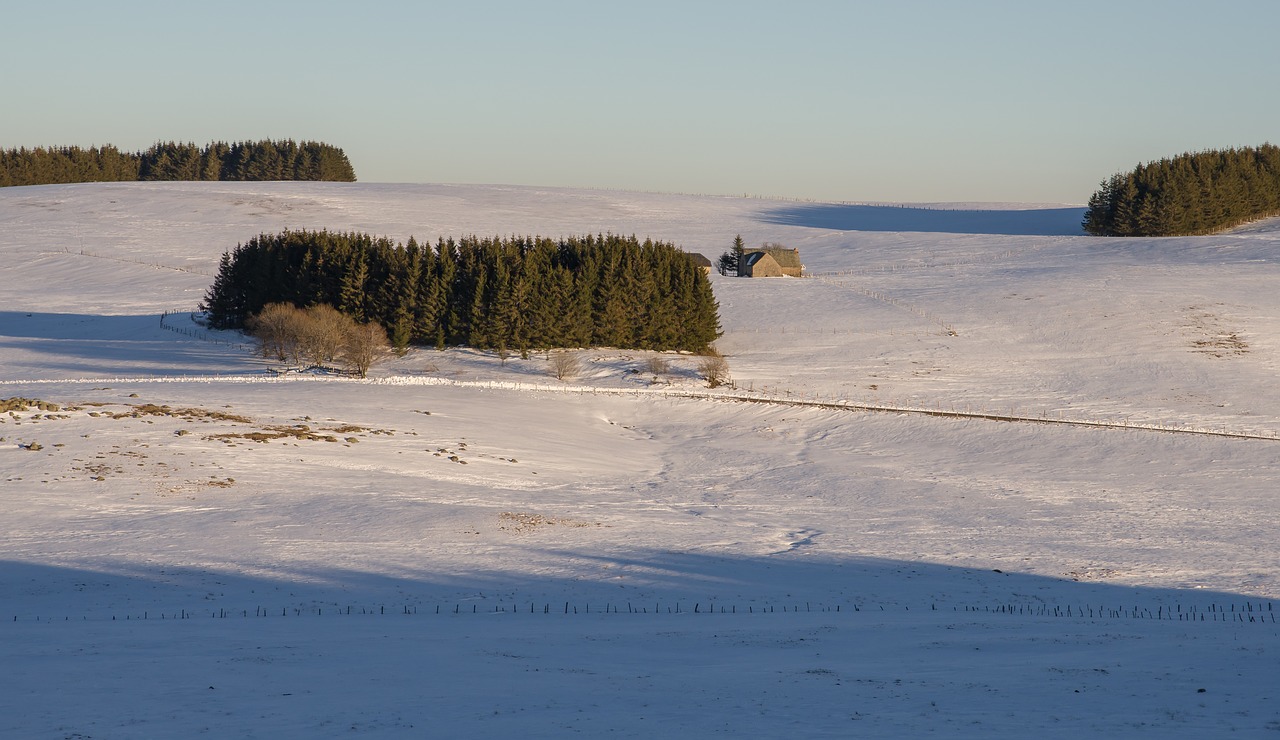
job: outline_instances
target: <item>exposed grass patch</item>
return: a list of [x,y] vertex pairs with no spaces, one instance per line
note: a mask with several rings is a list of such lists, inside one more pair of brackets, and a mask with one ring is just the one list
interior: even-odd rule
[[499,514],[499,529],[517,534],[523,534],[538,528],[548,526],[564,526],[576,528],[595,527],[603,526],[598,522],[588,522],[563,518],[549,517],[539,514],[507,511]]
[[337,442],[339,438],[328,434],[317,434],[312,431],[309,426],[300,424],[292,426],[280,426],[268,427],[263,431],[259,431],[239,433],[227,433],[208,435],[205,439],[225,441],[229,443],[233,440],[240,439],[265,443],[275,439],[281,439],[288,438],[307,441]]
[[175,409],[166,405],[146,404],[130,406],[130,410],[109,414],[113,418],[139,418],[143,416],[160,416],[180,418],[189,421],[226,421],[235,423],[252,424],[252,420],[243,416],[220,411],[214,411],[198,408],[181,408]]
[[63,409],[57,404],[36,399],[31,399],[20,397],[12,397],[5,399],[0,399],[0,413],[7,412],[22,411],[26,411],[34,408],[41,411],[46,411],[57,412]]
[[1194,352],[1218,358],[1247,354],[1251,347],[1238,331],[1229,326],[1226,319],[1221,315],[1216,306],[1193,305],[1185,309],[1188,321],[1184,328],[1196,335],[1189,341]]

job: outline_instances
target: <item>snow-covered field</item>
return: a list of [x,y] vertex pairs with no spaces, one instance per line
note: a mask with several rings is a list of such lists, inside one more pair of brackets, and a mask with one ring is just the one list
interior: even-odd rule
[[[991,737],[1040,736],[1269,737],[1280,731],[1280,501],[1280,342],[1280,222],[1262,223],[1219,237],[1102,240],[1079,235],[1080,207],[848,205],[654,194],[480,186],[263,183],[128,183],[0,189],[0,394],[59,404],[0,414],[0,737],[22,738],[518,736]],[[691,356],[666,355],[671,370],[655,376],[646,353],[583,349],[579,377],[557,382],[543,357],[506,359],[467,350],[415,351],[376,368],[369,381],[275,374],[237,334],[209,332],[190,320],[224,252],[252,236],[289,227],[363,231],[393,237],[616,232],[669,240],[715,259],[735,237],[798,246],[812,279],[714,279],[734,388],[705,389]]]

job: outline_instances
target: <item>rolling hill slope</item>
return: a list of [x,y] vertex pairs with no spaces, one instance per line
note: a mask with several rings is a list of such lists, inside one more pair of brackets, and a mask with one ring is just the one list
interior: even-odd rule
[[[1104,239],[1073,235],[1063,207],[975,206],[921,209],[616,192],[473,186],[309,183],[128,183],[0,190],[0,395],[56,402],[1,415],[0,661],[19,668],[0,680],[0,735],[115,737],[216,732],[270,737],[504,731],[551,738],[572,730],[816,736],[1116,732],[1261,732],[1278,726],[1275,677],[1280,399],[1276,393],[1280,225],[1264,223],[1214,238]],[[618,232],[669,240],[714,259],[737,235],[799,247],[811,279],[714,279],[734,388],[705,394],[692,357],[669,355],[670,373],[647,372],[644,353],[582,349],[580,377],[556,382],[543,356],[506,360],[470,350],[415,350],[375,369],[368,383],[329,376],[278,377],[239,335],[206,331],[190,318],[224,251],[254,235],[289,228],[355,229],[400,239],[475,234]],[[1000,423],[964,414],[1012,415],[1029,421]],[[838,409],[839,402],[896,411]]]

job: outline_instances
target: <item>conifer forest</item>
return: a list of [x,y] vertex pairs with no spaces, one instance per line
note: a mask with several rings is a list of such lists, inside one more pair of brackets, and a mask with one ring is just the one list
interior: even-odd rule
[[262,140],[255,142],[213,142],[201,148],[192,143],[156,143],[143,152],[128,153],[109,145],[98,147],[58,147],[14,148],[0,150],[0,186],[13,186],[94,182],[139,181],[275,181],[293,180],[354,182],[356,177],[352,166],[342,149],[324,143]]
[[410,239],[403,244],[365,234],[318,231],[287,231],[260,235],[224,254],[216,277],[202,305],[212,328],[240,328],[268,304],[287,303],[300,307],[329,304],[358,322],[374,321],[383,326],[397,350],[412,345],[444,347],[454,345],[525,353],[538,348],[604,346],[629,349],[703,351],[720,335],[718,308],[707,276],[688,254],[669,243],[607,234],[561,238],[529,237],[441,239],[433,246]]
[[1265,144],[1261,146],[1189,153],[1140,165],[1129,173],[1119,173],[1104,181],[1091,198],[1082,224],[1086,233],[1097,236],[1175,236],[1211,234],[1252,221],[1280,214],[1280,146]]

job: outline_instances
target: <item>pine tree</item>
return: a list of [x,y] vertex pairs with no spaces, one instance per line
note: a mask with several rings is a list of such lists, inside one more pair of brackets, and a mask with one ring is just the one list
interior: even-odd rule
[[341,280],[338,306],[338,310],[349,316],[358,323],[363,323],[367,322],[366,305],[366,284],[368,277],[368,265],[365,252],[357,246],[353,251],[350,261]]
[[219,263],[219,269],[210,288],[200,306],[200,310],[206,313],[209,325],[216,329],[237,328],[246,317],[240,312],[242,302],[238,300],[235,270],[231,252],[224,252]]

